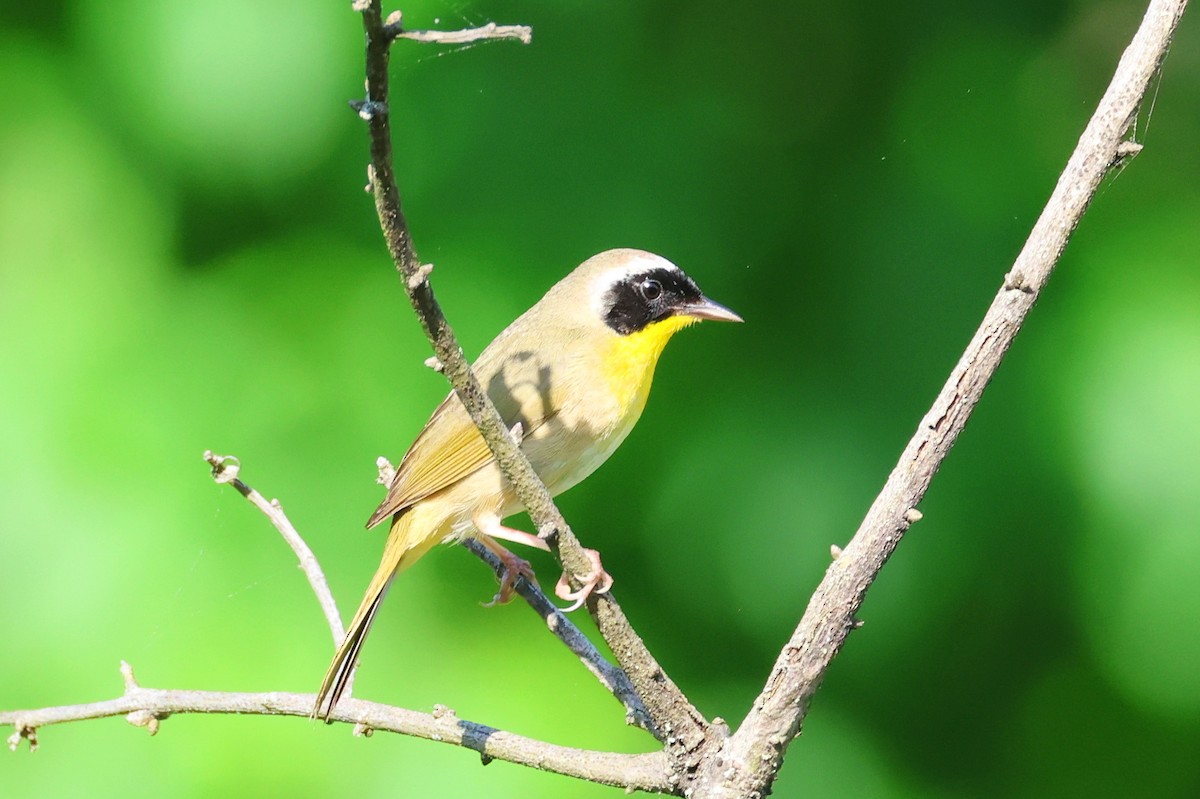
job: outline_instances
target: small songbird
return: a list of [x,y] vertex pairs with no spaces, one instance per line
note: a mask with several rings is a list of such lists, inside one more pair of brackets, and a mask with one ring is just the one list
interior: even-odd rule
[[[552,495],[561,493],[587,477],[615,451],[641,416],[661,350],[675,332],[700,320],[743,321],[737,314],[705,297],[690,277],[666,259],[638,249],[616,249],[597,254],[576,268],[492,341],[472,368],[506,424],[518,434],[522,450]],[[549,548],[538,536],[504,527],[500,521],[523,508],[456,394],[452,393],[439,405],[399,465],[385,499],[366,524],[369,529],[390,515],[391,527],[380,564],[323,680],[312,714],[328,720],[348,682],[369,629],[392,580],[437,544],[474,537],[500,557],[506,569],[496,601],[507,601],[517,575],[533,576],[528,564],[505,550],[495,538]],[[593,570],[579,590],[572,591],[564,576],[555,591],[578,608],[592,592],[606,592],[612,583],[595,552],[588,550]]]

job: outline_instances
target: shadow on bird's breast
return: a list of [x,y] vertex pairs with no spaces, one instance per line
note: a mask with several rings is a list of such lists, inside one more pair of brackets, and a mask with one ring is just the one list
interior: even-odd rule
[[508,358],[501,369],[488,381],[487,389],[508,427],[521,423],[522,446],[538,473],[548,485],[575,471],[576,461],[586,456],[603,435],[604,425],[587,415],[578,397],[571,397],[570,390],[579,388],[561,379],[561,372],[531,351],[522,351]]

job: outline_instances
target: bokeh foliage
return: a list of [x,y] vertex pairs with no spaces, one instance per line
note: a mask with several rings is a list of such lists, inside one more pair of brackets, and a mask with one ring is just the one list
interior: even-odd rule
[[[671,257],[749,322],[688,330],[668,350],[644,421],[611,463],[561,502],[584,541],[602,549],[625,608],[667,668],[708,714],[740,719],[826,566],[829,544],[847,540],[997,289],[1144,9],[1142,0],[875,3],[535,2],[408,3],[410,27],[528,22],[536,43],[446,48],[401,44],[392,59],[398,172],[420,254],[437,265],[434,287],[471,354],[583,257],[612,246],[641,246]],[[313,599],[282,542],[238,495],[210,483],[199,455],[207,448],[239,455],[250,483],[281,500],[322,560],[345,612],[352,609],[376,561],[383,535],[360,530],[382,491],[372,483],[376,455],[399,456],[444,390],[384,253],[364,184],[366,133],[345,102],[361,92],[361,28],[347,1],[5,3],[0,18],[0,431],[6,466],[0,485],[0,708],[106,699],[119,691],[118,658],[130,660],[146,685],[236,690],[315,690],[332,646]],[[876,584],[779,780],[777,796],[1194,796],[1200,789],[1200,581],[1200,23],[1185,18],[1153,107],[1138,122],[1145,153],[1106,185],[925,504],[924,515]],[[383,735],[368,741],[299,720],[178,717],[155,740],[115,719],[44,729],[39,753],[0,756],[0,795],[614,796],[614,791],[476,758],[446,746]],[[357,694],[424,710],[442,702],[468,718],[570,745],[641,751],[649,739],[621,726],[619,709],[521,607],[480,610],[494,584],[463,550],[437,550],[393,590],[364,658]],[[545,583],[558,572],[535,552]]]

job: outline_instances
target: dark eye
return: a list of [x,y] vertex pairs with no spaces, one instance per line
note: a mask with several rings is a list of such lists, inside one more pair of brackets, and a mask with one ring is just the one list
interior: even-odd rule
[[657,300],[663,294],[663,289],[661,283],[656,280],[647,278],[639,286],[640,292],[645,299],[649,301]]

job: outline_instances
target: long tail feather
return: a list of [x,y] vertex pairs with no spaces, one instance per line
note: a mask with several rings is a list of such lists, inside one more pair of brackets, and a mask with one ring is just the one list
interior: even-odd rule
[[412,513],[397,515],[392,525],[381,563],[371,580],[361,603],[346,631],[345,637],[337,649],[316,696],[312,716],[330,722],[335,707],[349,685],[367,635],[383,600],[395,576],[409,567],[436,543],[436,536],[412,541],[413,525]]
[[349,684],[365,639],[386,592],[386,586],[383,590],[373,595],[368,594],[350,626],[325,675],[315,701],[312,716],[330,723],[333,711]]

